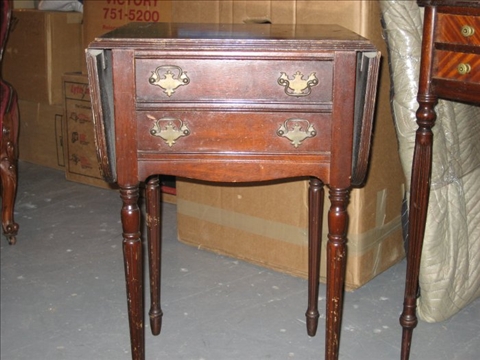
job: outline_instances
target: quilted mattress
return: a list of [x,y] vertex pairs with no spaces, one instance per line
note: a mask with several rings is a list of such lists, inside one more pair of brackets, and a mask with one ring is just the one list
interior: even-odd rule
[[[434,128],[433,163],[430,200],[420,273],[420,296],[418,300],[418,314],[421,319],[428,322],[435,322],[445,320],[466,306],[480,295],[480,107],[440,100],[436,109],[438,117]],[[418,84],[419,65],[423,16],[423,9],[419,8],[415,1],[389,0],[380,0],[385,37],[389,50],[392,79],[392,106],[399,145],[401,159],[407,181],[407,199],[409,195],[411,167],[416,129],[415,112],[418,106],[416,99]]]

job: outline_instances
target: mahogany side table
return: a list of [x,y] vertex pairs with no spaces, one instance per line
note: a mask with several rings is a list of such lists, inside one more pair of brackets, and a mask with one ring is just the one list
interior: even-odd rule
[[447,99],[480,105],[480,0],[417,0],[418,4],[425,7],[418,96],[419,107],[416,113],[418,128],[416,134],[414,155],[412,166],[411,189],[409,211],[409,243],[407,253],[407,272],[404,305],[400,320],[403,330],[401,360],[409,360],[413,329],[417,326],[416,306],[420,265],[429,198],[432,163],[432,147],[433,137],[432,128],[435,124],[436,116],[434,108],[439,98]]
[[263,25],[132,23],[96,39],[88,48],[87,61],[92,94],[96,142],[103,175],[109,181],[118,183],[123,204],[121,212],[132,356],[136,360],[145,359],[142,257],[142,245],[140,229],[139,182],[146,182],[146,219],[150,266],[151,300],[150,317],[152,333],[160,333],[162,313],[160,305],[160,223],[158,174],[171,175],[218,182],[245,182],[304,177],[310,177],[309,202],[309,279],[308,308],[306,314],[308,335],[315,336],[319,314],[318,310],[319,264],[324,186],[328,184],[331,203],[328,216],[326,359],[333,360],[338,358],[346,256],[347,207],[351,186],[362,184],[367,168],[380,55],[369,41],[337,25]]

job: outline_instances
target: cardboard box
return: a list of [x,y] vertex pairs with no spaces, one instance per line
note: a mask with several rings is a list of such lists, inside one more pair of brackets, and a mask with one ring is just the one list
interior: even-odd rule
[[341,25],[361,34],[366,32],[374,20],[371,11],[378,7],[375,1],[335,0],[262,0],[210,0],[204,1],[172,0],[172,21],[179,22],[224,23],[241,23],[250,22],[284,24],[300,24],[329,23]]
[[[64,141],[65,147],[65,172],[67,180],[109,189],[117,189],[118,187],[114,184],[110,184],[104,181],[101,174],[96,151],[95,138],[92,113],[89,82],[87,74],[77,73],[66,73],[63,77],[65,117],[65,137]],[[169,192],[162,193],[162,201],[172,203],[176,203],[176,197],[172,188]]]
[[97,37],[122,25],[132,22],[167,22],[171,20],[171,5],[172,1],[168,0],[86,0],[84,3],[84,37],[85,45],[87,45]]
[[[84,7],[83,49],[86,49],[91,42],[97,37],[122,25],[132,22],[167,22],[171,21],[171,10],[172,0],[84,0]],[[84,59],[82,62],[82,72],[86,74],[86,63]]]
[[[205,183],[179,179],[177,183],[178,235],[180,241],[199,248],[230,256],[292,275],[307,278],[308,271],[308,181],[303,181],[249,186]],[[350,224],[348,233],[346,283],[347,289],[352,290],[361,286],[403,258],[403,245],[400,220],[399,210],[390,206],[397,193],[390,194],[388,189],[382,189],[373,199],[364,199],[360,191],[354,190],[349,207]],[[328,200],[328,188],[326,194],[324,214],[322,245],[321,280],[325,282],[326,270],[327,214],[330,204]],[[364,210],[372,207],[376,208],[375,213],[364,214]],[[376,226],[368,228],[373,216]]]
[[50,12],[26,9],[17,9],[12,12],[12,24],[6,48],[4,52],[3,71],[4,79],[12,84],[16,89],[20,99],[39,103],[61,105],[63,101],[62,90],[62,76],[64,72],[81,71],[81,30],[82,14],[71,12]]
[[[199,2],[193,7],[186,1],[173,2],[173,17],[179,21],[195,21],[195,12],[199,22],[220,21],[224,22],[269,21],[276,23],[337,23],[371,40],[383,54],[370,166],[366,186],[352,191],[349,212],[348,250],[346,283],[347,289],[356,289],[404,257],[403,239],[401,225],[401,205],[404,193],[404,175],[400,162],[396,137],[390,106],[390,81],[386,46],[382,36],[379,3],[371,1],[293,1],[211,1]],[[227,185],[221,186],[188,181],[177,181],[178,236],[182,242],[299,276],[307,277],[307,203],[308,185],[306,181],[242,187]],[[326,251],[322,251],[321,274],[324,278]],[[327,226],[325,219],[323,243],[325,247]],[[325,217],[330,205],[327,197],[325,204]]]
[[63,77],[65,120],[65,145],[66,149],[65,158],[66,167],[65,172],[67,180],[78,182],[105,188],[112,188],[112,186],[103,180],[100,171],[99,164],[97,159],[92,114],[90,94],[90,89],[87,75],[79,73],[66,73]]
[[19,134],[19,159],[40,165],[62,170],[64,170],[65,165],[64,160],[64,151],[63,140],[64,136],[63,121],[64,113],[63,106],[19,100],[20,125]]
[[294,0],[268,1],[255,1],[247,0],[217,1],[213,0],[209,1],[197,1],[175,0],[172,4],[172,20],[176,22],[191,22],[214,23],[232,23],[255,22],[261,23],[268,22],[279,24],[284,23],[295,23],[296,7],[298,1]]

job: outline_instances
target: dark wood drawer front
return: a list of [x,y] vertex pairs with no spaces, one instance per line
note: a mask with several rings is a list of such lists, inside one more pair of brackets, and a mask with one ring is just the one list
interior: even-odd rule
[[448,14],[438,14],[438,24],[436,27],[438,33],[436,36],[436,42],[476,45],[480,45],[480,17],[476,16],[450,15]]
[[480,83],[480,55],[445,51],[436,51],[435,56],[435,68],[433,76],[439,78],[474,83]]
[[154,112],[141,111],[137,113],[138,149],[142,151],[148,151],[172,153],[262,153],[268,154],[291,153],[310,153],[329,152],[331,143],[331,114],[291,113],[231,113],[180,111]]
[[212,103],[231,102],[246,103],[244,102],[267,103],[327,103],[332,101],[332,82],[333,64],[331,60],[317,61],[274,60],[270,61],[254,59],[237,60],[213,59],[209,60],[187,59],[136,59],[136,94],[138,103],[201,102]]

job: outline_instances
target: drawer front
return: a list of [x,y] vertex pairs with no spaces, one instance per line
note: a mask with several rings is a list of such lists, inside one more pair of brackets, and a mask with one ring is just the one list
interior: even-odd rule
[[442,51],[435,51],[435,67],[433,76],[439,78],[451,80],[455,80],[473,83],[480,83],[480,55],[465,53]]
[[137,119],[138,150],[151,152],[174,153],[253,153],[274,154],[285,153],[310,153],[329,152],[331,143],[331,114],[291,113],[272,113],[185,111],[138,111]]
[[270,60],[247,59],[241,60],[211,59],[136,59],[136,99],[138,103],[199,102],[234,102],[243,103],[247,102],[263,103],[323,103],[332,101],[332,84],[333,62],[329,60],[318,61]]
[[451,15],[449,14],[439,14],[438,19],[436,39],[436,42],[474,45],[480,45],[480,17],[476,16]]

